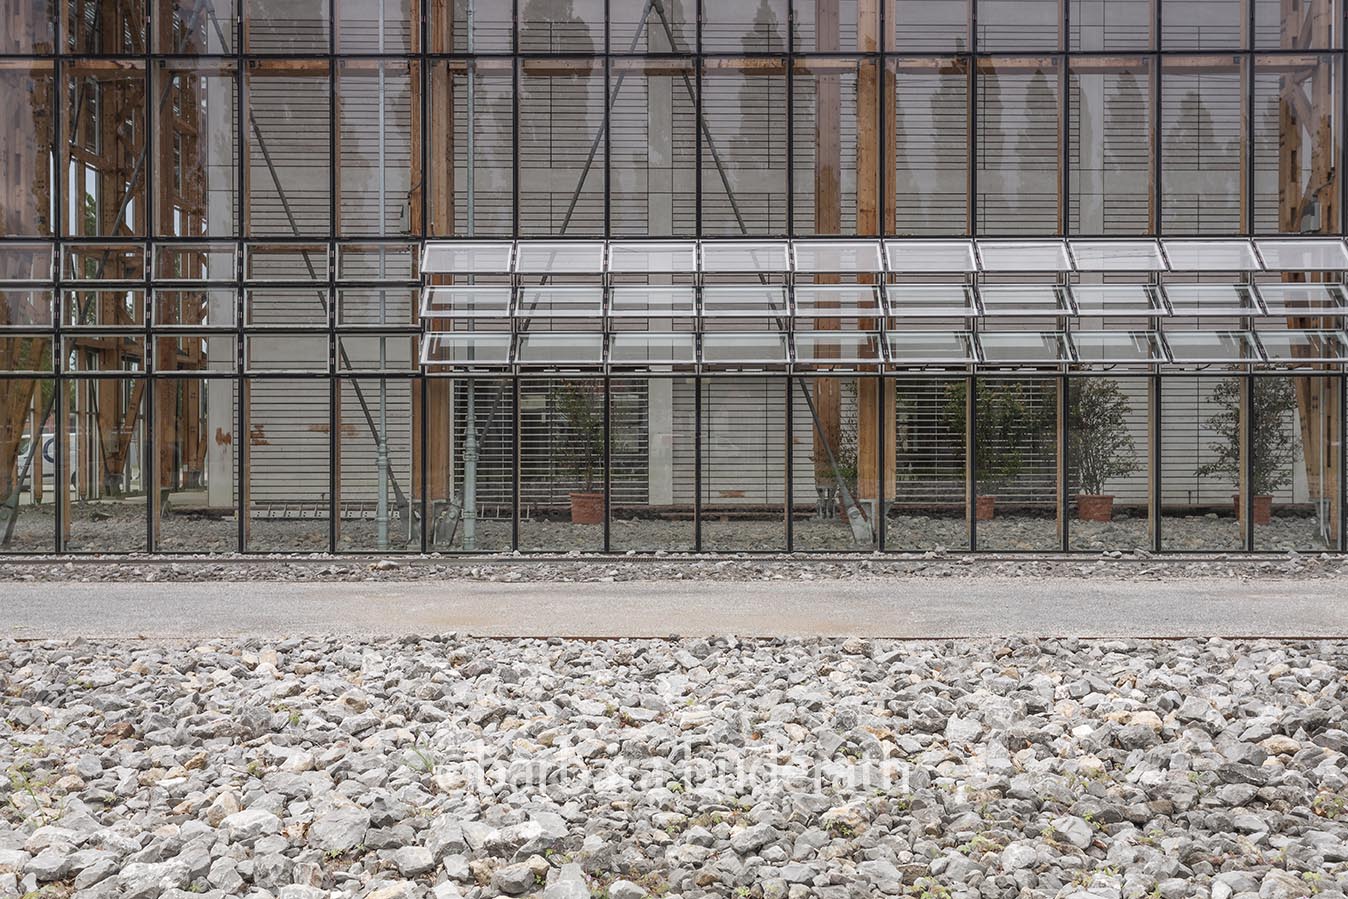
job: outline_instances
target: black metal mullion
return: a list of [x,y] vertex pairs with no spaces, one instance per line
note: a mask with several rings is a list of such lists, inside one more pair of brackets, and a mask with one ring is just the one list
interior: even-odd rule
[[[521,455],[519,450],[521,430],[520,403],[520,381],[518,371],[512,371],[511,375],[513,436],[515,451],[512,456],[511,467],[511,551],[518,551],[520,539],[520,471]],[[470,390],[472,385],[470,380]]]
[[1067,375],[1061,373],[1057,379],[1057,435],[1059,459],[1057,484],[1060,548],[1066,554],[1070,549],[1070,510],[1071,504],[1070,489],[1071,485],[1070,470],[1070,414],[1071,404],[1070,399],[1071,381]]
[[603,391],[603,511],[602,544],[603,552],[607,553],[611,552],[612,484],[612,383],[610,375],[605,374],[602,381]]
[[158,125],[159,104],[152,103],[154,62],[150,50],[154,37],[154,23],[146,18],[145,65],[143,90],[146,101],[144,136],[145,175],[142,180],[146,197],[144,216],[147,245],[143,268],[144,285],[141,303],[143,319],[143,363],[146,386],[142,399],[145,405],[140,418],[144,423],[142,478],[146,488],[145,551],[153,553],[156,548],[156,523],[161,513],[158,453],[162,452],[156,433],[156,397],[158,383],[154,373],[153,296],[153,282],[157,262],[156,253],[158,183],[156,176],[156,132]]
[[978,380],[974,375],[965,377],[966,393],[965,426],[966,436],[966,520],[968,532],[969,548],[971,552],[977,550],[977,513],[978,491],[977,448],[977,422],[976,409]]
[[[418,224],[418,259],[429,234],[429,96],[431,81],[430,63],[428,56],[430,29],[425,2],[418,3],[419,52],[418,57],[419,108],[417,112],[420,118],[418,157],[420,161],[420,212]],[[413,503],[417,503],[420,522],[419,533],[419,547],[422,555],[430,551],[430,534],[428,477],[429,471],[428,452],[429,448],[428,403],[430,382],[423,367],[419,365],[415,385],[420,401],[419,431],[413,438],[419,442],[419,472],[420,496],[408,499],[409,515]],[[418,353],[426,335],[425,323],[418,318]],[[449,73],[446,65],[446,84],[450,85]],[[452,422],[451,418],[449,439],[452,447]],[[425,280],[418,263],[417,273]],[[449,99],[452,104],[452,88]]]
[[693,377],[694,387],[694,499],[693,504],[694,526],[694,551],[698,553],[702,552],[702,499],[703,461],[702,457],[703,437],[702,433],[703,423],[702,404],[703,377],[699,374]]
[[808,389],[804,380],[795,376],[785,379],[784,427],[785,431],[784,461],[785,467],[784,484],[785,546],[788,553],[794,552],[794,417],[793,413],[795,384],[799,383],[803,392]]
[[1253,551],[1255,544],[1254,511],[1254,497],[1255,493],[1254,476],[1255,469],[1253,456],[1254,428],[1259,425],[1254,416],[1254,397],[1256,386],[1254,373],[1247,371],[1240,376],[1240,413],[1244,426],[1238,430],[1241,435],[1241,464],[1244,474],[1244,487],[1240,499],[1242,510],[1242,541],[1245,552]]
[[[53,4],[54,49],[52,95],[54,176],[52,182],[54,204],[49,230],[53,238],[51,280],[53,320],[52,341],[52,363],[54,424],[53,448],[55,456],[53,476],[54,520],[53,548],[56,553],[64,552],[65,509],[70,480],[66,422],[64,369],[66,365],[62,330],[64,310],[63,284],[65,217],[64,187],[69,171],[65,132],[69,126],[66,122],[66,87],[64,81],[64,60],[59,54],[65,49],[62,25],[64,17]],[[40,431],[47,422],[37,422],[34,438],[40,451]]]
[[1162,454],[1163,446],[1161,428],[1163,419],[1162,412],[1162,392],[1164,379],[1157,370],[1149,376],[1149,464],[1151,468],[1151,477],[1149,483],[1149,493],[1150,513],[1152,524],[1152,536],[1151,543],[1153,552],[1161,553],[1163,544],[1163,518],[1162,514],[1163,480],[1165,473]]
[[337,259],[334,239],[340,229],[338,192],[340,188],[338,173],[338,115],[336,37],[337,23],[334,3],[328,3],[328,64],[327,69],[329,104],[328,117],[329,191],[328,202],[327,279],[325,283],[326,307],[326,324],[328,333],[329,411],[328,459],[329,471],[329,513],[328,532],[329,552],[336,553],[339,536],[341,510],[340,495],[339,432],[341,389],[337,359],[337,340],[334,308],[334,282]]

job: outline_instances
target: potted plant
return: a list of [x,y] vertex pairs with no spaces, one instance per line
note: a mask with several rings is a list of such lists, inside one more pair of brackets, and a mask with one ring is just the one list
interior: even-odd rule
[[565,429],[559,444],[554,445],[554,454],[559,466],[582,488],[569,493],[571,518],[574,524],[602,524],[604,515],[604,495],[601,487],[596,490],[596,479],[602,472],[604,448],[603,383],[595,379],[560,382],[552,391],[552,405]]
[[[1024,452],[1035,438],[1040,425],[1040,418],[1028,400],[1034,385],[1028,382],[1012,380],[992,386],[985,385],[975,391],[975,471],[980,492],[976,499],[975,519],[979,521],[992,520],[995,515],[995,492],[1020,475],[1024,462]],[[963,381],[952,385],[947,391],[946,416],[949,429],[957,438],[961,447],[965,447],[966,388]]]
[[[1292,481],[1292,465],[1297,450],[1287,415],[1295,406],[1295,392],[1292,382],[1285,378],[1255,378],[1253,382],[1252,408],[1255,425],[1251,430],[1250,490],[1253,495],[1255,524],[1266,525],[1271,521],[1272,494]],[[1241,392],[1239,378],[1228,378],[1218,382],[1210,398],[1218,410],[1207,419],[1206,426],[1218,437],[1208,446],[1214,460],[1196,469],[1196,476],[1224,475],[1239,484],[1241,473]],[[1233,501],[1237,520],[1241,514],[1240,494],[1234,494]]]
[[1069,406],[1069,463],[1079,491],[1077,502],[1078,518],[1084,521],[1107,522],[1112,519],[1114,496],[1103,494],[1105,482],[1131,474],[1137,467],[1133,459],[1135,445],[1127,426],[1127,419],[1132,409],[1116,380],[1101,378],[1086,378],[1075,383]]

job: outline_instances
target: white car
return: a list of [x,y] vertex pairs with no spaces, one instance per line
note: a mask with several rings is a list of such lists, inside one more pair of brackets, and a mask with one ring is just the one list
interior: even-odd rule
[[[33,469],[33,462],[30,458],[34,450],[31,434],[25,434],[20,439],[17,466],[18,471],[23,474],[23,479],[19,492],[28,492],[31,488]],[[42,464],[43,468],[43,486],[49,488],[54,485],[56,456],[55,437],[54,432],[41,435]],[[68,461],[66,471],[67,480],[73,484],[76,455],[75,434],[70,432],[66,440]]]

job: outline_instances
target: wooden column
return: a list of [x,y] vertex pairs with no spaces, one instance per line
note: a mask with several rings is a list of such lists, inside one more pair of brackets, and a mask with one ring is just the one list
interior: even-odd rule
[[[842,233],[841,208],[841,76],[830,70],[814,75],[815,110],[814,195],[814,234],[835,235]],[[836,457],[841,445],[841,384],[838,378],[817,378],[812,381],[813,399],[818,423],[811,422],[815,478],[817,484],[834,484],[834,473],[829,463],[830,453]],[[840,49],[838,0],[815,0],[816,48],[819,52],[836,52]],[[813,325],[820,330],[836,330],[841,326],[838,319],[817,319]],[[819,276],[815,282],[838,282],[837,276]]]

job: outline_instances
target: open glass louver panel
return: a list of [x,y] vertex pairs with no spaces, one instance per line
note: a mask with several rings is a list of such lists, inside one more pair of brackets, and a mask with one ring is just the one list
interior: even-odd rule
[[1173,315],[1177,317],[1221,317],[1225,318],[1258,315],[1261,311],[1255,294],[1248,286],[1225,284],[1167,284],[1161,289]]
[[979,314],[971,288],[956,284],[935,284],[931,285],[888,285],[884,287],[889,316],[896,318],[976,318]]
[[1088,365],[1121,365],[1165,363],[1167,358],[1160,335],[1152,331],[1080,331],[1069,334],[1077,363]]
[[692,274],[698,270],[697,243],[690,241],[653,242],[628,242],[614,242],[609,244],[608,272],[619,274]]
[[977,288],[977,295],[983,315],[989,317],[1037,317],[1066,315],[1070,312],[1065,293],[1061,288],[1049,285],[984,285]]
[[795,358],[797,365],[821,368],[878,364],[881,360],[879,333],[832,330],[817,331],[798,331],[794,334]]
[[485,242],[428,242],[423,254],[422,269],[424,273],[503,275],[512,271],[513,242],[505,241]]
[[1167,314],[1156,288],[1146,285],[1073,285],[1067,289],[1079,317],[1117,318],[1161,317]]
[[878,288],[862,285],[827,285],[823,286],[796,286],[793,290],[796,318],[871,318],[883,315]]
[[1312,364],[1341,363],[1348,359],[1348,343],[1343,332],[1331,330],[1298,330],[1258,329],[1255,333],[1269,363],[1286,366]]
[[751,273],[767,275],[785,273],[790,270],[790,253],[787,241],[719,241],[701,243],[701,270],[705,273]]
[[820,241],[798,240],[793,243],[794,259],[794,269],[797,274],[849,274],[853,275],[872,274],[883,271],[879,241]]
[[665,287],[623,286],[611,288],[609,315],[615,319],[638,318],[650,318],[673,319],[695,317],[697,313],[696,292],[692,287]]
[[745,367],[756,368],[785,366],[790,360],[786,335],[774,333],[748,332],[705,333],[702,337],[702,360],[704,364],[725,367]]
[[605,244],[601,241],[522,242],[517,244],[514,270],[516,274],[527,275],[599,275],[605,271]]
[[514,362],[523,367],[600,367],[604,360],[604,335],[592,332],[540,332],[517,335]]
[[1172,362],[1181,365],[1208,365],[1262,362],[1263,358],[1250,331],[1215,330],[1211,331],[1166,331],[1164,337]]
[[1164,239],[1162,244],[1171,270],[1177,272],[1206,272],[1213,271],[1224,272],[1257,271],[1261,268],[1250,241],[1241,239],[1202,240],[1198,239]]
[[1065,272],[1074,269],[1064,241],[978,241],[977,247],[982,269],[986,272]]
[[504,319],[510,317],[511,288],[502,286],[463,286],[459,287],[429,287],[423,293],[420,316],[425,319]]
[[509,366],[512,336],[506,332],[437,332],[424,335],[422,346],[421,363],[429,368],[445,367],[460,370],[505,368]]
[[896,333],[891,332],[886,335],[886,351],[891,367],[898,368],[962,367],[972,365],[977,362],[972,333],[967,331],[934,331],[911,331]]
[[1083,272],[1150,272],[1165,271],[1167,267],[1158,242],[1154,240],[1111,240],[1107,241],[1071,240],[1069,246],[1076,270]]
[[1289,239],[1259,239],[1254,242],[1266,270],[1294,272],[1348,270],[1348,251],[1341,240]]
[[994,366],[1039,366],[1056,365],[1072,361],[1067,342],[1061,332],[1004,331],[1000,332],[982,332],[977,335],[980,359],[986,364]]
[[599,319],[603,312],[603,288],[596,287],[526,287],[519,290],[514,317],[521,319],[548,318]]
[[697,363],[696,338],[691,332],[623,332],[609,335],[609,361],[611,366],[635,369],[690,365]]
[[1268,316],[1305,317],[1339,316],[1348,315],[1348,300],[1342,287],[1338,285],[1317,283],[1256,284],[1256,290]]
[[751,286],[709,286],[702,289],[702,314],[704,318],[770,318],[785,319],[790,313],[785,287]]
[[945,274],[974,273],[979,270],[973,242],[968,240],[958,241],[888,240],[884,244],[886,260],[889,272]]

